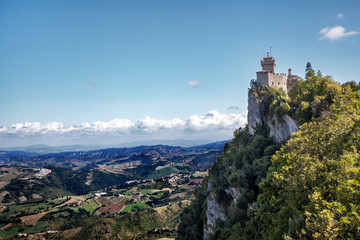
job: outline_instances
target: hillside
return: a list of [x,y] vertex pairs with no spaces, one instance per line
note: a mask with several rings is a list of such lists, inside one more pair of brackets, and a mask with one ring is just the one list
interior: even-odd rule
[[[3,173],[0,177],[2,192],[7,192],[5,199],[9,202],[19,202],[19,197],[25,197],[30,200],[35,192],[45,198],[54,198],[72,194],[83,194],[106,187],[113,186],[121,186],[130,180],[138,180],[156,178],[163,176],[180,173],[184,174],[199,171],[205,171],[211,166],[223,149],[223,143],[218,142],[191,148],[184,148],[160,145],[152,146],[140,146],[131,148],[109,149],[92,151],[74,152],[69,152],[49,154],[43,154],[19,152],[3,152],[1,158],[4,164],[2,168]],[[47,174],[41,175],[40,172],[46,170]]]
[[13,151],[2,153],[2,159],[4,164],[0,166],[0,238],[10,238],[18,235],[27,234],[29,239],[61,239],[93,239],[106,237],[112,239],[156,239],[164,237],[175,237],[181,211],[190,201],[195,188],[201,183],[209,168],[223,150],[224,142],[218,142],[187,148],[159,145],[117,149],[105,149],[93,151],[71,152],[44,154]]
[[[312,70],[305,80],[300,80],[286,96],[280,89],[268,88],[254,84],[249,91],[249,105],[249,126],[235,131],[233,139],[225,146],[224,153],[219,156],[218,160],[210,170],[208,176],[196,193],[196,198],[182,214],[177,239],[328,239],[358,239],[359,225],[359,165],[358,150],[360,146],[357,133],[360,116],[360,98],[359,85],[353,82],[340,85],[327,76],[315,76]],[[300,125],[300,129],[288,140],[290,133],[297,130]],[[250,109],[256,105],[256,109]]]
[[104,238],[115,239],[156,239],[175,236],[181,210],[188,205],[195,187],[203,180],[206,172],[191,174],[181,174],[153,179],[130,181],[121,186],[101,189],[90,194],[76,195],[69,194],[63,197],[53,198],[45,198],[38,194],[32,199],[28,199],[24,196],[20,197],[21,203],[2,202],[0,210],[0,238],[10,238],[26,234],[29,239],[82,239],[100,239]]
[[82,169],[90,169],[103,164],[107,165],[131,161],[136,156],[147,156],[153,160],[166,159],[185,156],[186,157],[193,157],[211,152],[221,152],[226,141],[222,141],[198,146],[185,148],[176,146],[157,145],[149,146],[140,146],[128,148],[113,148],[85,151],[72,151],[57,153],[50,153],[44,154],[35,152],[13,151],[8,151],[0,150],[0,164],[13,164],[30,167],[42,167],[48,165],[63,167],[75,170]]

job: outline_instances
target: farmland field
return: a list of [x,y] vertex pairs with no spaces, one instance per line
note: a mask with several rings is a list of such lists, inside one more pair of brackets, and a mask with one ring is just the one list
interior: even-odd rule
[[129,204],[125,206],[125,208],[120,212],[130,212],[134,209],[135,210],[141,210],[151,208],[150,206],[145,203],[141,202],[139,203]]
[[102,206],[102,205],[98,200],[94,199],[91,199],[86,202],[86,203],[82,205],[82,208],[91,213],[93,212],[98,208]]

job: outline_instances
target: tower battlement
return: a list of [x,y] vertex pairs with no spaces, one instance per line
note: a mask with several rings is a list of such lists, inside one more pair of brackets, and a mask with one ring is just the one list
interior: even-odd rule
[[274,73],[275,73],[276,61],[273,57],[271,57],[267,56],[269,57],[264,57],[261,61],[262,70],[268,71]]
[[258,74],[263,75],[285,75],[286,77],[286,74],[284,73],[274,73],[266,71],[261,71],[257,72]]
[[268,56],[263,58],[264,59],[260,61],[261,63],[262,69],[263,70],[256,72],[257,76],[257,83],[263,86],[280,88],[284,90],[284,92],[288,92],[292,87],[298,81],[299,77],[296,75],[292,75],[291,73],[291,69],[289,69],[289,73],[287,77],[285,73],[275,73],[276,61],[273,57]]

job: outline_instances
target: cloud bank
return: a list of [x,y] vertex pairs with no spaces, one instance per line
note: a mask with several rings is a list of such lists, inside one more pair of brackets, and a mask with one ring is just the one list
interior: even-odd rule
[[322,36],[318,39],[321,40],[328,39],[333,41],[334,40],[339,40],[345,37],[355,35],[359,33],[358,31],[350,31],[346,32],[346,30],[344,27],[340,26],[336,26],[332,27],[327,27],[320,30],[319,32]]
[[191,132],[195,133],[203,131],[231,130],[232,131],[237,128],[242,127],[247,123],[247,112],[236,114],[232,113],[224,114],[219,113],[217,110],[212,110],[205,114],[201,115],[193,115],[185,119],[174,118],[169,120],[159,119],[155,119],[148,116],[135,122],[128,119],[115,119],[107,122],[97,121],[91,123],[87,122],[82,123],[79,125],[66,125],[60,122],[51,122],[46,124],[42,124],[38,122],[31,122],[19,123],[8,126],[4,126],[0,127],[0,138],[16,138],[36,136],[53,137],[57,137],[64,136],[68,137],[95,136],[115,136],[137,134],[150,134],[182,132]]

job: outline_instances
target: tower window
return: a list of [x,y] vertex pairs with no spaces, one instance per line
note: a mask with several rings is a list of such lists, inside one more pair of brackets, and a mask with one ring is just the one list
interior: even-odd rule
[[280,82],[278,82],[278,85],[280,85]]
[[274,85],[274,82],[272,82],[272,85]]

